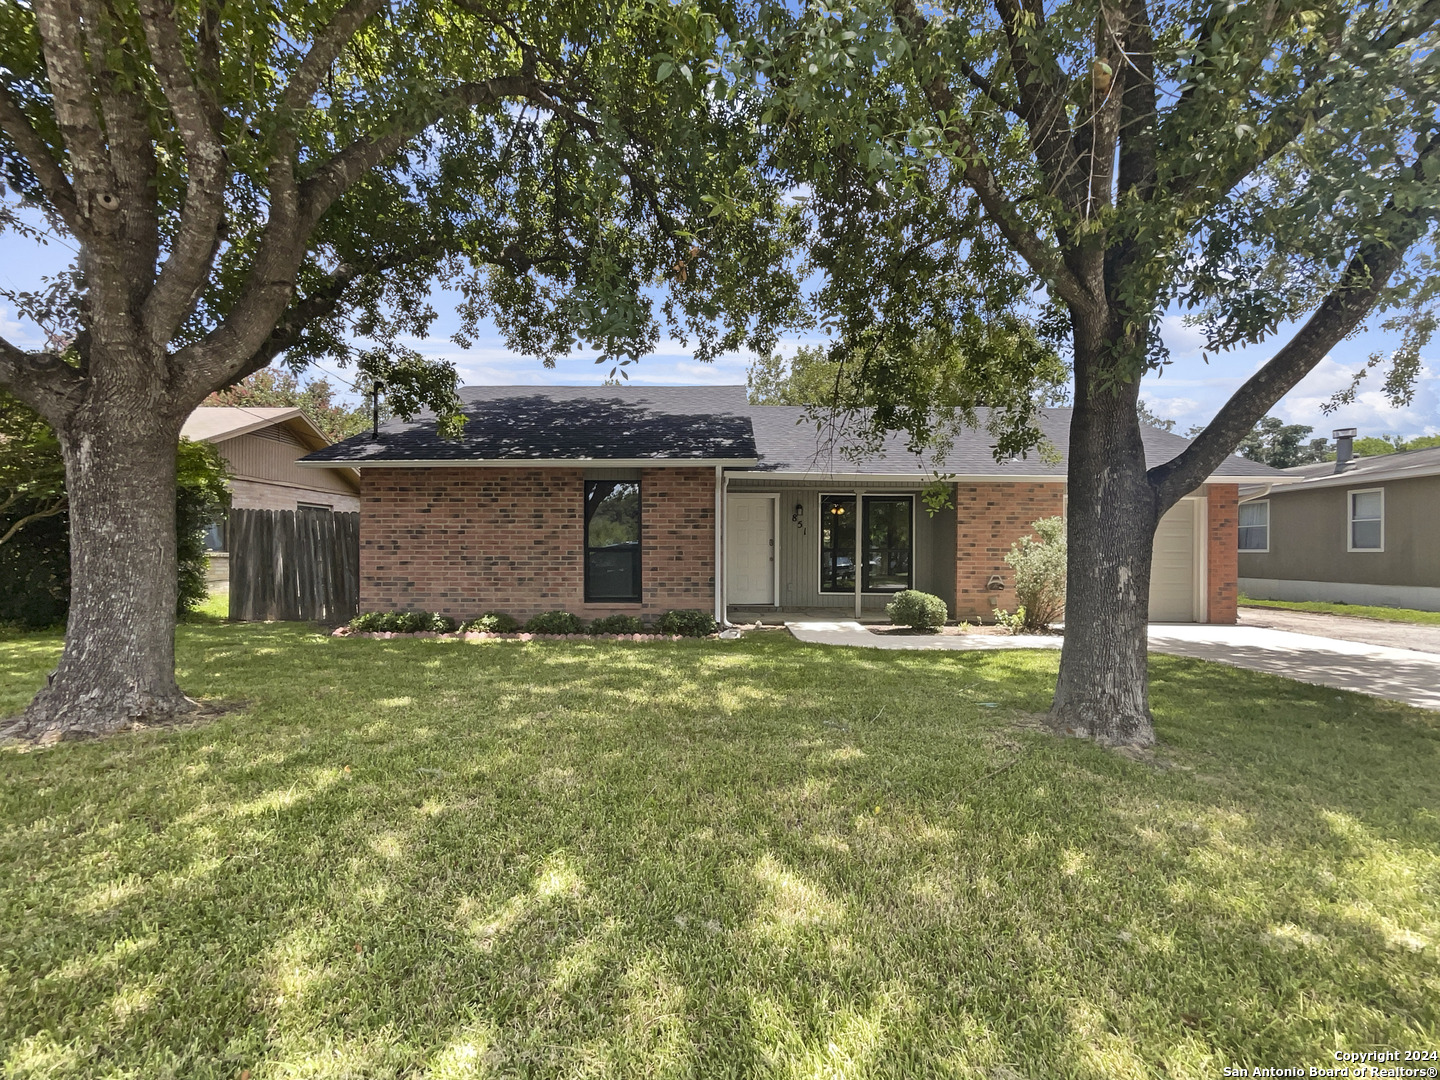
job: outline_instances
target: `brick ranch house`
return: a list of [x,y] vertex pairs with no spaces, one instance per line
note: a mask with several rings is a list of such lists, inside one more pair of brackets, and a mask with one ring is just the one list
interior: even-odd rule
[[[1068,409],[1049,409],[1042,425],[1061,459],[994,461],[988,432],[964,430],[941,462],[922,462],[897,439],[857,461],[820,438],[800,407],[750,406],[744,387],[468,387],[459,391],[467,418],[463,439],[441,440],[432,421],[395,422],[312,453],[298,463],[306,469],[354,468],[360,475],[360,611],[429,610],[464,619],[494,609],[522,618],[560,608],[588,619],[619,612],[651,617],[671,608],[711,609],[721,621],[742,611],[828,609],[856,618],[879,612],[894,592],[914,587],[943,597],[953,618],[987,617],[996,607],[1015,608],[1011,572],[1003,557],[1036,518],[1064,513]],[[1150,609],[1153,621],[1233,623],[1237,615],[1237,485],[1275,480],[1275,471],[1233,456],[1205,484],[1166,515],[1157,531]],[[1176,455],[1187,440],[1157,429],[1145,429],[1145,445],[1153,466]],[[930,515],[919,496],[937,471],[953,484],[953,506]]]

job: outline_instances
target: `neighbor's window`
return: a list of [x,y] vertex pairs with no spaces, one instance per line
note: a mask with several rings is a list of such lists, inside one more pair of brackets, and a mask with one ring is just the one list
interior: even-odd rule
[[853,496],[823,496],[821,502],[821,521],[819,526],[821,549],[821,592],[853,592],[855,587],[856,500]]
[[1383,489],[1348,492],[1349,506],[1349,551],[1383,551]]
[[1243,552],[1268,552],[1268,538],[1270,507],[1269,500],[1242,503],[1239,507],[1239,550]]
[[641,600],[641,521],[640,486],[637,482],[615,481],[586,481],[585,486],[585,598],[587,602],[637,602]]
[[227,552],[227,518],[223,513],[207,524],[204,542],[205,550],[212,552]]
[[[863,496],[858,515],[855,495],[826,495],[821,498],[820,547],[820,588],[822,592],[838,593],[854,592],[858,562],[863,577],[861,587],[863,592],[897,592],[911,587],[913,496]],[[862,540],[860,556],[857,560],[857,530]]]

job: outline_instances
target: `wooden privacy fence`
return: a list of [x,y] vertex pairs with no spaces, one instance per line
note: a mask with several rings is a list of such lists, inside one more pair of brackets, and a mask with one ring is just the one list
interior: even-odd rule
[[241,621],[281,620],[338,623],[349,621],[358,611],[359,514],[317,509],[300,509],[295,511],[231,510],[228,519],[229,574],[229,617]]

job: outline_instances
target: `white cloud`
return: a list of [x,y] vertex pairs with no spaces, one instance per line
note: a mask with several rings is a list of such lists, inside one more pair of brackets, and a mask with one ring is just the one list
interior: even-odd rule
[[1205,338],[1201,329],[1186,324],[1183,316],[1171,314],[1162,318],[1161,333],[1162,339],[1175,358],[1198,357],[1205,345]]
[[1424,364],[1416,382],[1413,400],[1409,406],[1398,408],[1392,406],[1383,392],[1383,369],[1372,370],[1361,383],[1355,401],[1328,414],[1321,409],[1335,393],[1347,388],[1355,374],[1364,367],[1363,363],[1342,364],[1327,356],[1272,412],[1287,422],[1311,425],[1319,435],[1338,427],[1357,427],[1362,435],[1440,433],[1440,371],[1430,362]]
[[0,305],[0,335],[11,344],[23,349],[40,349],[45,343],[44,334],[34,324],[16,317],[13,308],[7,305]]
[[1181,434],[1196,420],[1190,418],[1200,415],[1202,409],[1201,403],[1194,398],[1184,397],[1163,397],[1147,389],[1141,393],[1141,398],[1153,414],[1163,419],[1172,419],[1176,420],[1175,431]]

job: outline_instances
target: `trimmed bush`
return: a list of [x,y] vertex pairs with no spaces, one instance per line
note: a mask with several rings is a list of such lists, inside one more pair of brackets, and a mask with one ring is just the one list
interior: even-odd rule
[[563,635],[575,635],[585,633],[585,624],[579,617],[564,611],[552,611],[536,615],[525,623],[524,630],[531,633]]
[[520,622],[510,615],[499,612],[488,612],[463,624],[461,630],[465,632],[502,634],[519,632]]
[[663,634],[677,635],[691,637],[706,637],[718,631],[718,624],[711,613],[695,610],[670,610],[661,615],[656,625],[658,631]]
[[643,622],[638,616],[622,614],[617,614],[596,619],[590,624],[589,632],[596,635],[615,634],[632,634],[641,633],[645,630]]
[[1031,525],[1040,538],[1026,536],[1014,543],[1004,560],[1014,569],[1016,598],[1018,605],[1016,615],[1021,617],[1023,630],[1043,631],[1063,617],[1065,603],[1067,552],[1064,519],[1058,516],[1037,520]]
[[948,619],[947,605],[942,598],[919,590],[903,590],[885,606],[886,613],[893,625],[904,625],[919,630],[933,630],[942,627]]
[[449,633],[456,629],[456,622],[449,617],[427,612],[373,612],[360,615],[351,620],[349,627],[356,632],[373,632],[408,633],[426,632]]

